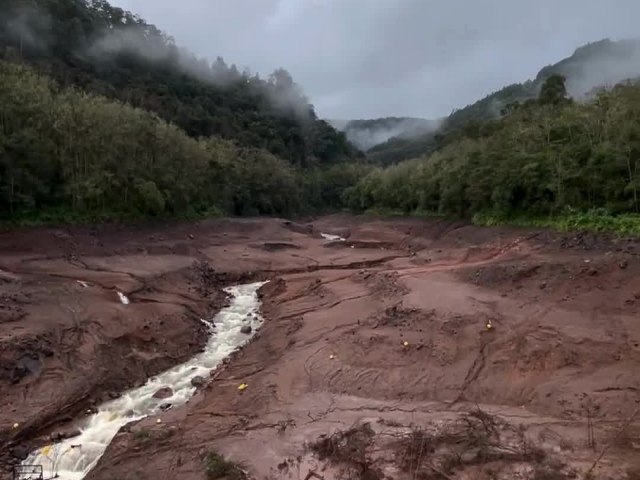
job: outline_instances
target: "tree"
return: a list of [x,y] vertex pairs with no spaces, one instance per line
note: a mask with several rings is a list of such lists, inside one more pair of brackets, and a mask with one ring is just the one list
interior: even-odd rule
[[539,97],[539,102],[544,105],[551,105],[556,106],[567,102],[566,78],[564,76],[557,74],[553,74],[545,80],[541,87]]

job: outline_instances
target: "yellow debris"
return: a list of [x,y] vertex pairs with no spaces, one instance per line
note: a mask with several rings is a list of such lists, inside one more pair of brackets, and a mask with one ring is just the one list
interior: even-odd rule
[[19,428],[19,423],[14,423],[13,425],[13,429],[15,429]]
[[238,390],[243,391],[248,387],[248,384],[244,383],[243,383],[238,386]]
[[46,445],[48,446],[43,447],[41,451],[42,455],[47,456],[51,453],[52,447],[51,445]]

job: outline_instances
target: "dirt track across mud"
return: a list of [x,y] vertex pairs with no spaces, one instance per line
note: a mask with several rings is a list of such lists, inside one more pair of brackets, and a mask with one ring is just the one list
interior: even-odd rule
[[[149,418],[120,432],[88,479],[204,480],[206,457],[213,450],[242,465],[252,478],[308,478],[309,471],[323,478],[471,478],[581,478],[605,450],[593,471],[595,478],[623,479],[640,468],[640,246],[639,242],[579,234],[565,235],[525,230],[480,228],[457,222],[329,216],[305,224],[273,219],[216,220],[191,224],[87,229],[38,229],[0,233],[0,458],[6,475],[12,463],[49,437],[72,434],[87,410],[196,353],[207,339],[200,318],[210,317],[226,302],[221,287],[253,280],[271,280],[262,290],[264,325],[252,342],[219,369],[186,406],[163,414],[161,426]],[[558,476],[540,477],[532,455],[506,456],[514,445],[503,445],[501,457],[463,459],[444,472],[436,452],[424,472],[399,461],[398,441],[408,432],[448,429],[470,412],[482,413],[521,433],[553,460]],[[366,449],[358,471],[345,474],[343,458],[319,455],[311,446],[353,428],[366,433]],[[593,422],[595,446],[589,445],[587,424]],[[345,241],[323,239],[321,232],[345,237]],[[122,303],[119,291],[131,302]]]

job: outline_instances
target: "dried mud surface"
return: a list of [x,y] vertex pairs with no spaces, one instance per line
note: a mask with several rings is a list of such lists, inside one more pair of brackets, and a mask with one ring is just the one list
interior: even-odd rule
[[[43,228],[0,233],[0,446],[5,475],[24,452],[53,435],[70,434],[81,422],[84,411],[199,351],[206,339],[199,319],[211,316],[226,302],[220,287],[258,279],[271,280],[261,291],[266,322],[253,341],[224,364],[186,406],[165,413],[159,426],[152,418],[122,429],[88,479],[205,480],[208,457],[213,451],[243,466],[226,477],[265,479],[501,479],[539,479],[583,478],[640,479],[640,245],[637,241],[603,236],[472,226],[459,222],[330,216],[299,223],[275,219],[216,220],[196,223],[60,230]],[[344,236],[346,241],[326,241],[319,232]],[[130,305],[121,304],[117,291],[129,296]],[[595,443],[589,440],[588,424],[592,424]]]

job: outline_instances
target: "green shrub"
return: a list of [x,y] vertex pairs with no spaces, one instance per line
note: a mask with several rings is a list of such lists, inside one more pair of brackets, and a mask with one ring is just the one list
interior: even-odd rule
[[205,472],[208,478],[212,480],[224,478],[231,480],[245,480],[247,477],[242,468],[239,464],[226,460],[223,456],[213,450],[207,456],[205,460]]

